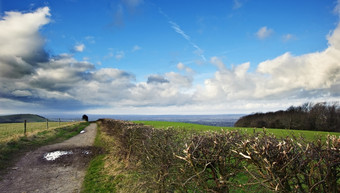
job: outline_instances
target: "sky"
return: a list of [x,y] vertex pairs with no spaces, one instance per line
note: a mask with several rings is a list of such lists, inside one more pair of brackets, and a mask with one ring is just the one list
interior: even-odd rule
[[32,113],[43,114],[69,114],[78,113],[101,114],[233,114],[274,111],[300,105],[306,102],[340,102],[340,0],[165,0],[0,0],[0,114]]

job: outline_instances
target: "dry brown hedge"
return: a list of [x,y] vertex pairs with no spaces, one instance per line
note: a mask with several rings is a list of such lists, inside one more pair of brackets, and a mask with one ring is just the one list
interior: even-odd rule
[[144,125],[109,119],[102,119],[100,123],[106,134],[114,138],[116,150],[115,155],[123,161],[135,166],[135,170],[139,172],[140,179],[144,185],[140,191],[155,192],[230,192],[236,190],[252,191],[293,192],[340,192],[340,138],[330,135],[325,143],[320,140],[307,142],[300,138],[291,138],[279,139],[264,132],[256,133],[250,135],[236,131],[229,131],[197,133],[180,129],[169,128],[165,129],[157,129]]

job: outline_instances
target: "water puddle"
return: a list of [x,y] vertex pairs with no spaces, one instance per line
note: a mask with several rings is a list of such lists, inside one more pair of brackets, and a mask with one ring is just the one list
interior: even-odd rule
[[91,151],[87,150],[83,150],[85,151],[82,151],[82,154],[88,155],[91,154]]
[[51,152],[44,154],[44,159],[46,159],[48,161],[53,161],[64,155],[73,154],[73,152],[71,151],[53,151],[55,152]]
[[80,131],[80,134],[85,133],[85,130],[81,130],[83,131]]

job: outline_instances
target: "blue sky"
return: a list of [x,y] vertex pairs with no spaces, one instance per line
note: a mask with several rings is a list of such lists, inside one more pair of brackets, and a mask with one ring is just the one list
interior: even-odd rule
[[207,114],[246,113],[284,109],[292,105],[299,105],[305,102],[340,101],[340,29],[339,24],[340,2],[335,0],[260,0],[216,0],[212,1],[178,0],[102,0],[98,1],[92,0],[0,0],[0,114],[23,113],[77,113],[81,112],[101,114]]

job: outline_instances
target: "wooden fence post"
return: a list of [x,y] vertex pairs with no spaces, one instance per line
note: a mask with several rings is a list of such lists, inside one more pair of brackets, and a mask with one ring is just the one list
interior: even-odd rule
[[58,125],[60,128],[60,117],[58,120]]
[[27,129],[26,124],[26,120],[24,120],[24,135],[26,135],[26,127]]
[[48,129],[48,119],[46,119],[46,129]]

